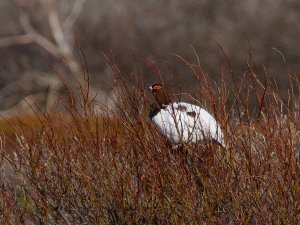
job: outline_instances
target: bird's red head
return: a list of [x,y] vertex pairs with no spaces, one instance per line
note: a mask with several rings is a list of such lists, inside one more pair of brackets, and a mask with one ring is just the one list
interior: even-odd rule
[[152,93],[157,102],[161,107],[167,105],[171,102],[170,98],[167,93],[166,93],[162,84],[157,83],[152,85],[147,89],[151,90]]
[[162,85],[158,83],[154,84],[149,87],[149,90],[155,90],[162,89]]

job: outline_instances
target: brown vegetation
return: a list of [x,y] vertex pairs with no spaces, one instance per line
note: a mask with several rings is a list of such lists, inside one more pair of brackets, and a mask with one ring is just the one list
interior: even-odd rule
[[[232,85],[225,81],[223,71],[219,76],[220,83],[214,82],[203,72],[199,63],[185,62],[197,81],[199,99],[221,124],[226,136],[226,150],[209,143],[200,143],[194,147],[186,145],[176,148],[159,135],[148,119],[148,102],[143,83],[139,74],[130,78],[121,73],[114,63],[108,60],[119,88],[115,99],[116,109],[112,110],[105,105],[97,104],[89,94],[88,82],[79,88],[81,95],[77,98],[65,83],[64,88],[69,100],[65,103],[66,113],[57,113],[46,111],[37,112],[32,120],[21,119],[15,122],[8,121],[13,132],[2,136],[1,163],[1,180],[0,197],[1,201],[0,218],[2,224],[297,224],[300,219],[300,164],[299,157],[300,139],[299,96],[300,81],[294,76],[288,73],[291,83],[287,100],[281,97],[275,84],[266,71],[260,77],[254,66],[249,63],[248,70],[242,76],[240,81],[235,81]],[[256,103],[253,109],[249,107],[249,95],[255,96]],[[190,102],[196,99],[188,96]],[[230,95],[234,101],[228,101]],[[9,150],[4,143],[9,143]],[[159,71],[157,79],[161,79]]]

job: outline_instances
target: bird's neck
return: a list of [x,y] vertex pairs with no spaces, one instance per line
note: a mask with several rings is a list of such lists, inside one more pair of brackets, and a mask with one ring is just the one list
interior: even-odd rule
[[156,100],[158,104],[161,108],[164,108],[165,106],[170,104],[171,102],[171,101],[170,97],[163,92],[158,92],[154,94]]

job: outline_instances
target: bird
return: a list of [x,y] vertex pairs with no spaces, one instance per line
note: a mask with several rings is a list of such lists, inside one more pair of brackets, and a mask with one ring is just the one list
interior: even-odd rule
[[163,85],[159,83],[155,83],[148,88],[151,92],[156,101],[156,106],[152,105],[149,112],[149,117],[161,135],[166,137],[171,143],[180,144],[182,143],[195,144],[201,141],[209,141],[217,143],[225,149],[226,145],[224,141],[224,136],[220,126],[214,117],[207,111],[199,106],[184,102],[172,102]]

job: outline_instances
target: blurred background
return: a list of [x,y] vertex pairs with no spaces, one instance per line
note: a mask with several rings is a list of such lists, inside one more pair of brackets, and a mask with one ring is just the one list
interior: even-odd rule
[[33,101],[45,108],[53,107],[57,93],[61,92],[62,85],[53,68],[58,69],[68,84],[74,84],[75,79],[82,80],[82,67],[83,61],[78,44],[84,53],[91,76],[92,91],[98,92],[98,100],[103,103],[111,94],[115,84],[109,67],[101,58],[101,51],[112,56],[122,72],[129,75],[137,72],[137,65],[147,85],[158,80],[153,74],[153,64],[160,66],[167,81],[171,80],[166,62],[174,65],[175,79],[182,79],[192,91],[194,87],[194,77],[175,54],[195,62],[195,56],[191,47],[192,45],[199,57],[204,71],[214,79],[218,79],[221,64],[225,67],[227,63],[222,51],[224,51],[234,70],[234,74],[238,79],[247,69],[246,62],[249,61],[249,51],[253,56],[255,64],[260,69],[264,64],[273,78],[277,79],[279,88],[283,90],[289,86],[287,71],[283,61],[286,60],[290,72],[299,74],[300,66],[300,2],[296,0],[229,0],[225,1],[213,0],[166,0],[53,0],[0,0],[0,21],[2,25],[0,33],[0,114],[6,116],[12,115],[18,111],[26,112],[29,102]]

